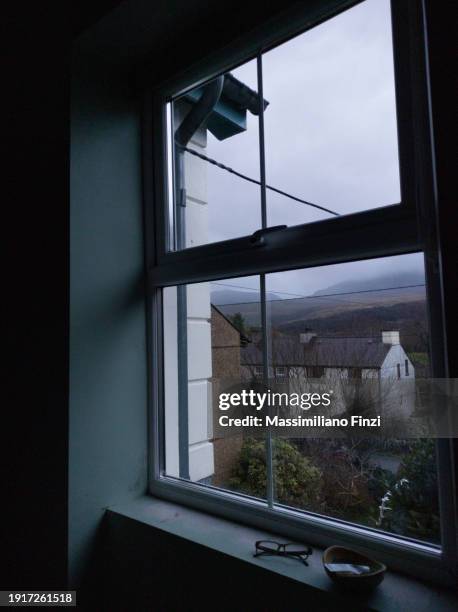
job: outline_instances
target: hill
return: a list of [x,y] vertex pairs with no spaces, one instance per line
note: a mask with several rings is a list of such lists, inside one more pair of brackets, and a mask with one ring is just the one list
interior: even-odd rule
[[[308,297],[282,299],[276,294],[268,294],[268,318],[273,329],[284,334],[297,334],[309,327],[321,335],[335,335],[369,336],[378,335],[381,329],[398,329],[406,349],[413,351],[427,351],[427,332],[425,290],[423,276],[414,273],[379,276],[371,279],[349,279],[316,292]],[[230,295],[231,301],[220,301],[218,306],[226,316],[230,317],[237,313],[241,314],[247,327],[258,328],[261,324],[261,313],[258,293],[253,292],[248,300],[248,292],[232,291]],[[218,298],[227,297],[227,292],[218,291]]]

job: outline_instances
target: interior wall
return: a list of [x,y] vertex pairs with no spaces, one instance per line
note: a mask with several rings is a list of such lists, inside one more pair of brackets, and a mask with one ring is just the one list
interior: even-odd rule
[[140,495],[146,491],[146,412],[147,396],[141,172],[140,110],[138,101],[126,80],[103,65],[81,62],[76,58],[72,85],[70,247],[70,372],[69,475],[69,573],[71,587],[83,583],[92,565],[102,518],[107,507]]
[[[351,612],[362,612],[371,608],[356,599],[349,604],[336,589],[326,592],[232,557],[185,539],[119,515],[107,512],[106,527],[109,544],[105,558],[106,568],[106,583],[101,604],[105,610],[144,610],[200,612],[207,609],[221,611],[248,610],[255,612],[298,610],[328,611],[335,609]],[[109,585],[117,585],[115,591]]]

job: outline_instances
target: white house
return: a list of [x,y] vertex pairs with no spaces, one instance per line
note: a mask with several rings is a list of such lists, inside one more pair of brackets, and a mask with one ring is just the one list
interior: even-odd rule
[[[291,391],[297,391],[307,379],[318,380],[328,388],[341,393],[344,386],[348,389],[359,381],[381,381],[374,387],[380,404],[395,409],[397,414],[409,415],[414,407],[414,392],[415,371],[411,361],[400,343],[400,336],[398,330],[382,331],[378,337],[334,337],[320,336],[308,330],[296,336],[292,336],[276,334],[271,342],[270,353],[271,365],[269,369],[269,376],[279,382],[288,382]],[[262,377],[263,354],[261,342],[253,341],[242,349],[241,361],[244,379],[249,379]]]
[[[400,343],[399,331],[382,331],[380,337],[340,337],[318,336],[315,332],[308,331],[297,336],[276,336],[271,345],[271,360],[275,378],[293,377],[298,367],[303,369],[303,375],[312,378],[333,378],[337,374],[342,378],[358,378],[377,377],[394,379],[415,378],[414,367]],[[262,364],[262,351],[260,342],[253,342],[245,346],[242,355],[242,362],[246,374],[260,375]]]

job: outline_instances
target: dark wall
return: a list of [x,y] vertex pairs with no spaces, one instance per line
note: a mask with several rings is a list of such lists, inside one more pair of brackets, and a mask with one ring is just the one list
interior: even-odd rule
[[10,275],[10,285],[4,295],[8,310],[6,323],[8,365],[14,366],[6,381],[12,387],[8,400],[2,402],[4,419],[10,419],[2,428],[2,449],[7,453],[2,465],[6,473],[2,485],[2,499],[7,502],[7,517],[1,520],[6,539],[2,539],[2,554],[5,570],[1,575],[1,588],[45,588],[63,586],[66,580],[67,497],[68,343],[68,209],[69,87],[70,50],[64,10],[52,6],[30,4],[27,8],[9,5],[4,23],[7,43],[6,84],[3,80],[3,95],[8,101],[6,120],[8,146],[6,150],[8,195],[3,200],[3,234],[7,247],[6,267]]
[[[105,589],[100,593],[98,604],[102,610],[156,610],[164,612],[215,610],[222,611],[246,610],[261,612],[296,610],[327,611],[334,609],[356,612],[370,609],[362,598],[361,604],[353,596],[351,603],[346,603],[342,593],[336,590],[327,593],[266,570],[167,533],[109,512],[106,517],[105,528],[108,545],[105,557],[105,574],[98,584],[105,584]],[[115,590],[110,589],[110,585],[117,585]]]
[[[458,285],[457,263],[458,259],[457,242],[457,205],[458,197],[456,184],[456,110],[457,106],[456,91],[456,20],[452,15],[452,2],[439,3],[432,0],[427,0],[426,7],[428,22],[429,52],[428,56],[430,69],[432,105],[432,116],[435,150],[439,222],[442,257],[444,308],[447,336],[446,340],[448,357],[448,377],[458,378],[458,328],[457,305]],[[458,480],[458,438],[449,441],[456,461],[451,468],[455,484]],[[458,496],[455,488],[453,496],[456,509],[458,506]]]
[[457,23],[452,17],[452,2],[444,2],[440,3],[430,0],[426,3],[428,19],[429,55],[432,99],[432,112],[436,162],[440,228],[444,265],[444,291],[448,338],[449,376],[454,378],[458,377],[458,335],[456,311],[457,278],[456,267],[457,256],[456,241],[457,190],[456,185],[456,110],[457,106],[456,93],[456,60],[456,30],[452,25]]
[[[3,118],[4,172],[2,183],[7,192],[2,199],[2,241],[6,246],[5,266],[8,282],[2,298],[7,307],[5,321],[7,374],[2,409],[1,561],[0,588],[32,589],[65,588],[67,577],[68,419],[69,291],[69,140],[72,22],[69,3],[61,2],[20,3],[12,2],[2,4],[2,61],[2,98],[7,104]],[[80,11],[77,16],[86,23],[93,17]]]

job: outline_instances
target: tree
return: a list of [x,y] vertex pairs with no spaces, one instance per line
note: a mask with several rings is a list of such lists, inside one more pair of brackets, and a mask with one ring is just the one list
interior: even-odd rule
[[410,451],[404,458],[399,468],[397,482],[386,492],[381,501],[380,510],[379,526],[392,532],[433,541],[439,541],[440,531],[437,479],[437,471],[435,453],[435,443],[433,439],[418,439],[411,444]]
[[[321,471],[302,455],[294,444],[282,439],[277,439],[273,442],[274,450],[274,481],[276,500],[285,504],[304,508],[315,509],[319,503],[321,486]],[[238,491],[261,498],[266,497],[267,477],[265,440],[248,438],[244,441],[241,451],[239,460],[230,482],[230,487]]]
[[233,315],[229,318],[234,326],[242,335],[247,335],[247,330],[245,320],[243,316],[240,312],[238,312]]

